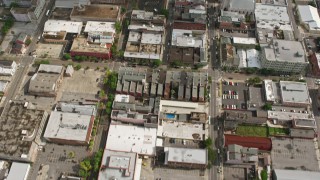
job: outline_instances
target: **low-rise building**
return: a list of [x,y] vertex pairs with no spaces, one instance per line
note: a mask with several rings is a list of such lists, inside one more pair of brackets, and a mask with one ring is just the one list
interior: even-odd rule
[[262,48],[261,59],[261,67],[264,68],[268,69],[272,69],[279,72],[288,73],[300,73],[305,71],[305,69],[308,65],[308,60],[307,60],[305,51],[301,43],[302,42],[294,41],[289,41],[285,40],[273,39],[269,44],[268,46]]
[[90,0],[56,0],[55,3],[55,8],[66,8],[70,9],[74,8],[74,6],[84,5],[88,5],[92,4],[90,2]]
[[221,9],[227,9],[228,11],[237,12],[245,14],[250,14],[254,13],[255,8],[255,4],[256,4],[254,0],[244,0],[240,1],[236,0],[224,0],[224,2],[222,4]]
[[99,173],[98,180],[114,179],[129,180],[133,180],[140,179],[140,172],[142,164],[142,159],[139,159],[137,153],[131,152],[116,151],[105,149],[104,152],[103,156]]
[[89,5],[84,5],[74,6],[70,16],[70,19],[73,21],[83,22],[85,23],[88,21],[94,21],[111,22],[115,22],[119,20],[120,20],[120,10],[119,6],[112,5],[98,4],[93,4]]
[[311,65],[312,75],[319,77],[320,77],[320,53],[312,53],[311,55],[310,53],[309,60],[309,61]]
[[52,43],[65,43],[69,40],[66,39],[67,35],[69,36],[71,35],[75,35],[75,36],[80,34],[83,24],[82,22],[78,22],[62,20],[49,20],[45,22],[44,28],[42,36],[45,42]]
[[244,147],[240,146],[242,145],[233,144],[229,144],[227,147],[226,155],[227,159],[226,163],[231,164],[247,163],[258,162],[258,148]]
[[31,167],[29,163],[13,162],[12,162],[9,173],[6,179],[7,180],[26,180],[28,177],[29,172]]
[[28,91],[29,94],[32,95],[40,96],[55,97],[57,93],[57,91],[62,81],[63,77],[63,68],[62,66],[41,64],[38,70],[38,72],[33,75],[30,81]]
[[0,95],[4,95],[6,92],[6,90],[8,85],[8,81],[4,81],[0,80]]
[[320,33],[320,19],[317,8],[309,5],[298,5],[297,8],[299,16],[300,21],[303,26],[311,33]]
[[139,154],[137,155],[154,156],[155,156],[156,150],[156,134],[157,130],[156,128],[152,128],[132,126],[125,125],[111,124],[109,128],[108,136],[107,139],[106,146],[109,150],[129,152],[134,152]]
[[177,168],[199,169],[205,169],[207,166],[208,160],[208,154],[206,149],[196,149],[182,148],[168,147],[164,147],[165,156],[165,160],[164,164],[170,167]]
[[206,4],[205,0],[175,0],[174,7],[174,19],[176,20],[193,22],[198,23],[206,24],[206,14],[207,16],[206,9]]
[[79,105],[75,104],[59,103],[56,107],[55,111],[52,111],[50,115],[46,129],[44,134],[44,138],[51,142],[59,144],[78,145],[88,145],[90,140],[91,134],[96,113],[96,107],[92,105]]
[[310,106],[311,102],[310,95],[309,97],[309,92],[307,84],[303,82],[285,81],[280,81],[280,85],[281,99],[283,105],[287,106],[306,107]]
[[11,53],[19,54],[23,54],[25,53],[27,49],[26,47],[28,46],[27,41],[29,38],[30,40],[30,36],[29,36],[25,33],[21,32],[23,33],[20,33],[13,43]]
[[320,173],[318,172],[309,171],[299,170],[292,170],[278,169],[274,169],[273,173],[272,174],[272,178],[277,180],[286,179],[296,180],[305,179],[307,177],[308,180],[318,180],[320,176]]
[[13,61],[1,60],[0,63],[0,75],[5,76],[13,76],[16,71],[17,67],[17,65],[15,61]]
[[[223,32],[227,30],[236,31],[246,33],[249,31],[254,31],[255,26],[255,22],[253,19],[248,20],[244,14],[238,12],[234,12],[221,10],[221,15],[222,16],[218,17],[219,27]],[[249,20],[249,22],[245,22],[248,21]]]
[[251,148],[258,148],[259,150],[270,151],[271,151],[272,147],[272,142],[270,138],[256,137],[251,137],[239,136],[235,135],[225,134],[224,137],[225,137],[225,141],[224,146],[227,147],[228,145],[235,144],[240,145],[244,147]]
[[[17,21],[28,22],[32,22],[37,23],[40,21],[41,17],[41,13],[43,12],[45,5],[46,1],[44,0],[31,0],[28,2],[29,1],[24,1],[29,3],[25,3],[22,7],[12,7],[10,11],[11,13]],[[19,5],[19,2],[23,2],[22,1],[18,1],[18,3]]]

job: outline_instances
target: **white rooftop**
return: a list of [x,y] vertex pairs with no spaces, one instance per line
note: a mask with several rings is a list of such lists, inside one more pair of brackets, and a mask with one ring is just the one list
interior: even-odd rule
[[287,81],[280,81],[280,89],[282,98],[282,102],[291,103],[297,103],[306,104],[310,104],[310,98],[307,84],[303,82]]
[[267,101],[270,101],[275,102],[276,98],[275,99],[275,94],[274,92],[276,91],[276,87],[275,83],[271,80],[264,80],[263,83],[264,83],[265,91],[266,94],[265,95]]
[[83,24],[82,22],[67,21],[63,20],[49,20],[45,22],[44,28],[44,32],[57,32],[66,31],[68,33],[75,33],[80,34]]
[[320,178],[320,172],[305,171],[299,170],[290,170],[278,169],[274,169],[275,174],[277,179],[282,180],[299,180],[303,179],[314,180],[319,180]]
[[160,126],[158,126],[158,131],[157,133],[159,137],[165,137],[182,139],[195,140],[203,140],[203,136],[207,136],[206,131],[203,127],[203,124],[195,124],[180,122],[174,122],[162,121],[162,125]]
[[304,23],[308,24],[310,29],[313,29],[320,30],[320,19],[317,8],[314,7],[309,5],[298,5],[298,9],[301,19]]
[[268,111],[268,119],[276,119],[284,121],[290,121],[294,119],[306,119],[313,120],[315,119],[310,116],[310,115],[305,113],[291,112],[275,111]]
[[128,28],[130,30],[140,30],[155,31],[162,32],[164,31],[164,27],[163,26],[159,26],[151,25],[153,26],[148,25],[144,25],[144,24],[142,25],[129,25]]
[[23,180],[27,179],[29,172],[30,168],[30,164],[26,163],[12,162],[12,164],[8,175],[6,179],[7,180]]
[[247,49],[246,52],[247,58],[246,56],[247,60],[247,67],[252,67],[261,68],[260,53],[260,52],[255,49]]
[[205,47],[206,43],[206,37],[205,33],[196,37],[193,36],[193,31],[189,30],[175,29],[173,29],[172,34],[172,40],[171,44],[172,46],[187,47],[193,47],[200,48]]
[[78,113],[82,115],[96,115],[96,106],[94,105],[83,105],[68,103],[63,102],[59,102],[56,108],[56,109],[60,108],[59,110],[63,112]]
[[299,63],[307,63],[305,51],[301,43],[302,42],[294,41],[290,41],[277,39],[273,39],[270,45],[261,49],[263,50],[267,60],[270,61],[281,61]]
[[118,94],[116,94],[114,100],[116,102],[124,102],[128,103],[130,99],[130,95]]
[[162,40],[162,34],[157,33],[146,32],[142,33],[141,42],[141,43],[146,44],[161,44]]
[[88,21],[86,24],[84,31],[85,32],[110,32],[115,33],[115,22],[102,22],[92,21]]
[[141,33],[139,32],[134,31],[130,31],[129,34],[128,38],[128,42],[139,42],[141,39]]
[[237,52],[237,54],[239,58],[239,68],[245,68],[247,67],[246,56],[246,51],[243,49],[238,49]]
[[256,3],[255,12],[256,21],[266,20],[267,21],[271,21],[286,22],[290,22],[289,16],[287,12],[287,8],[286,6],[270,5],[266,4]]
[[194,102],[186,102],[178,101],[166,100],[162,100],[160,101],[159,110],[160,112],[178,114],[189,114],[192,112],[203,112],[207,113],[208,111],[208,109],[205,104],[202,104]]
[[205,149],[197,149],[181,148],[169,147],[165,147],[164,150],[166,154],[165,162],[176,162],[180,163],[197,164],[206,165],[207,163],[207,150]]
[[86,141],[90,138],[91,130],[89,133],[89,127],[93,125],[92,124],[94,120],[94,116],[88,115],[81,115],[77,113],[72,113],[56,111],[52,111],[50,115],[46,129],[44,134],[44,138],[59,139],[78,141]]
[[238,37],[233,37],[233,43],[238,44],[243,44],[248,45],[253,44],[254,46],[257,42],[256,43],[256,38],[252,38]]
[[8,84],[8,81],[4,81],[0,80],[0,92],[4,92]]
[[230,4],[229,5],[231,9],[243,11],[242,10],[254,11],[255,7],[255,0],[230,0]]
[[39,69],[38,67],[38,72],[47,73],[53,73],[60,74],[62,71],[63,70],[63,66],[55,65],[44,64],[40,64]]
[[147,59],[151,59],[155,60],[156,59],[160,59],[160,54],[153,53],[139,52],[131,52],[125,51],[124,56],[124,57],[137,58]]
[[136,126],[121,125],[111,124],[109,128],[108,136],[106,146],[107,149],[118,151],[133,152],[135,152],[142,155],[147,155],[151,156],[155,155],[155,150],[157,129],[155,128],[138,127]]

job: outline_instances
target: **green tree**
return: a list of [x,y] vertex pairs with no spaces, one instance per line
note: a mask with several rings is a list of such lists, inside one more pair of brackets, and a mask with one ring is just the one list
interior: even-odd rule
[[87,159],[83,160],[81,163],[80,161],[79,175],[84,178],[87,178],[90,174],[90,170],[91,172],[92,167],[91,163],[89,159]]
[[78,63],[75,67],[75,70],[80,70],[81,69],[81,65],[79,64]]
[[316,7],[316,4],[314,0],[312,0],[307,4],[314,7]]
[[266,170],[262,170],[260,175],[262,180],[267,180],[268,179],[268,175]]
[[66,61],[67,60],[71,59],[71,55],[68,53],[67,53],[63,55],[63,57]]
[[162,61],[158,59],[156,61],[155,59],[152,63],[153,67],[159,67],[162,63]]
[[180,60],[174,60],[171,64],[171,66],[175,67],[179,67],[184,65],[183,64]]
[[209,147],[208,150],[208,161],[212,163],[215,161],[216,155],[216,151],[213,150],[212,147]]
[[28,46],[31,44],[32,40],[29,38],[28,38],[25,43],[27,47]]
[[269,103],[267,103],[261,108],[267,111],[270,110],[272,110],[272,105]]
[[77,61],[80,61],[81,57],[80,56],[76,56],[73,58]]
[[75,152],[74,151],[70,151],[68,154],[68,158],[71,159],[75,157]]
[[111,73],[108,78],[107,85],[108,86],[110,90],[115,90],[117,85],[117,73]]
[[120,21],[116,21],[118,22],[115,22],[115,25],[116,33],[120,33],[122,28],[121,22]]
[[34,66],[36,67],[40,65],[41,64],[50,64],[50,61],[48,60],[42,60],[38,61],[35,61],[33,65]]
[[122,7],[121,8],[121,14],[124,14],[126,12],[126,8]]
[[104,90],[101,90],[99,94],[99,96],[101,99],[105,98],[106,95]]
[[119,50],[116,54],[117,54],[117,57],[122,58],[124,57],[124,51],[123,50]]
[[92,161],[93,167],[94,172],[97,172],[99,170],[103,155],[103,149],[98,149],[100,150],[96,152],[94,156]]
[[115,94],[110,94],[109,92],[108,96],[108,100],[111,101],[113,101],[115,96],[113,95]]
[[6,35],[9,30],[13,25],[14,23],[14,19],[11,17],[9,17],[9,18],[5,20],[4,24],[1,29],[2,34],[5,35]]
[[87,56],[80,56],[80,61],[86,61],[87,60]]
[[106,108],[111,108],[112,106],[112,101],[108,101],[106,105]]
[[257,51],[261,51],[261,47],[260,44],[257,44],[255,47],[255,48]]
[[262,80],[258,77],[253,77],[255,78],[249,78],[247,82],[251,85],[255,85],[261,83]]
[[19,4],[16,2],[12,2],[9,7],[11,8],[9,9],[19,7]]
[[160,13],[166,17],[167,19],[169,15],[169,11],[166,9],[161,9]]
[[207,148],[211,148],[211,147],[213,143],[212,139],[209,137],[204,141],[204,146]]

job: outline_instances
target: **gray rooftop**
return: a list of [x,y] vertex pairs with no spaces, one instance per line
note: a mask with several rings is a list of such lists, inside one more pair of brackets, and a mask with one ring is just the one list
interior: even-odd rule
[[10,169],[8,176],[6,179],[9,180],[20,180],[27,179],[30,168],[30,164],[25,163],[13,162]]
[[310,104],[310,98],[307,84],[302,82],[286,81],[280,81],[280,89],[282,98],[282,102],[286,103],[290,102],[293,103]]
[[62,74],[55,74],[41,73],[37,73],[33,75],[30,81],[29,88],[29,92],[37,93],[41,93],[45,92],[48,93],[53,93],[57,87],[56,82],[57,82],[61,75]]
[[320,178],[320,172],[305,171],[299,170],[290,170],[278,169],[274,169],[274,174],[275,172],[276,179],[283,180],[299,180],[308,178],[306,179],[310,180],[319,180]]
[[68,103],[63,102],[59,102],[56,107],[56,110],[64,112],[74,113],[78,113],[82,115],[96,115],[96,106],[94,105],[83,105]]
[[302,42],[294,41],[289,41],[285,40],[273,39],[273,40],[269,45],[268,47],[263,48],[263,50],[265,54],[267,60],[272,61],[281,61],[299,63],[307,63],[306,54],[305,56],[305,51],[301,43]]
[[249,10],[253,12],[255,8],[255,0],[230,0],[230,5],[229,3],[230,8],[234,9],[245,10]]
[[308,138],[312,139],[314,138],[316,134],[314,130],[312,129],[297,129],[291,128],[290,131],[290,136],[294,138]]
[[203,149],[195,149],[181,148],[169,147],[165,147],[166,157],[166,162],[176,162],[181,163],[198,164],[202,164],[206,165],[207,163],[207,150]]
[[[99,172],[99,179],[106,179],[104,180],[111,179],[132,180],[133,180],[135,173],[135,169],[137,157],[137,154],[132,152],[113,151],[111,150],[105,149],[101,165],[106,167],[100,171]],[[123,169],[122,171],[119,169]]]
[[64,66],[55,65],[41,64],[39,67],[38,72],[47,73],[55,73],[59,74],[62,73],[63,67]]

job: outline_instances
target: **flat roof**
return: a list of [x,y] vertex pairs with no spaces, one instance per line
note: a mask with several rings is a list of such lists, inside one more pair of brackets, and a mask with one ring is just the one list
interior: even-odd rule
[[82,105],[74,103],[58,102],[56,108],[57,111],[59,111],[73,113],[78,113],[82,115],[96,115],[96,106],[94,105]]
[[60,139],[76,141],[80,141],[84,142],[89,140],[91,132],[92,125],[94,118],[94,116],[88,115],[83,115],[76,113],[72,113],[56,111],[52,111],[50,115],[46,129],[44,134],[44,138],[55,139]]
[[266,4],[256,3],[255,8],[255,15],[256,21],[266,20],[269,21],[275,21],[286,22],[290,22],[290,20],[289,16],[287,12],[287,8],[286,6],[282,6]]
[[147,155],[151,156],[155,155],[156,134],[157,130],[156,128],[139,127],[135,126],[121,125],[111,124],[109,128],[109,130],[106,144],[106,148],[112,150],[118,151],[133,152],[137,153],[141,155]]
[[9,82],[7,81],[0,80],[0,92],[4,92]]
[[191,30],[173,29],[172,32],[172,39],[171,44],[172,46],[185,47],[191,47],[198,48],[205,47],[206,43],[206,34],[204,33],[196,34]]
[[320,19],[317,8],[309,5],[298,5],[298,9],[301,19],[304,23],[308,24],[310,29],[313,29],[320,30]]
[[26,163],[12,162],[10,170],[8,175],[6,179],[7,180],[22,180],[27,179],[29,172],[30,168],[30,164]]
[[257,42],[256,43],[256,38],[252,38],[238,37],[233,37],[233,43],[238,44],[243,44],[248,45],[253,44],[254,46]]
[[247,67],[255,67],[260,69],[261,67],[260,52],[255,49],[247,49],[246,51],[247,59],[246,57],[247,61]]
[[275,102],[276,100],[275,93],[277,90],[277,88],[275,82],[274,82],[271,80],[264,80],[263,83],[264,83],[265,95],[267,101],[270,101]]
[[112,5],[98,4],[92,4],[90,5],[82,5],[82,7],[80,9],[78,6],[74,6],[70,16],[72,20],[73,17],[94,18],[103,19],[108,19],[116,21],[118,17],[119,11],[119,6]]
[[165,161],[168,162],[189,163],[187,164],[199,164],[206,165],[207,163],[207,150],[205,149],[197,149],[183,148],[169,147],[165,147],[164,150],[166,153],[166,157]]
[[115,33],[115,22],[105,22],[91,21],[87,21],[84,31],[85,32],[91,33],[94,32],[110,32]]
[[276,39],[273,39],[271,43],[273,45],[262,48],[264,52],[265,56],[268,61],[281,61],[285,62],[302,63],[308,63],[306,58],[306,54],[301,42],[297,41],[292,41]]
[[239,11],[245,10],[254,11],[255,7],[255,0],[240,0],[242,1],[236,0],[230,0],[229,7],[234,10],[241,10]]
[[294,119],[310,119],[314,119],[309,117],[311,116],[309,114],[294,112],[290,112],[274,111],[268,111],[268,119],[276,119],[284,121],[290,121]]
[[38,67],[38,72],[45,73],[52,73],[61,74],[63,69],[63,66],[56,65],[40,64],[39,69]]
[[319,180],[320,176],[320,172],[307,171],[299,170],[292,170],[278,169],[274,169],[274,173],[275,173],[277,179],[282,180],[298,180],[305,179],[307,177],[308,180]]
[[43,31],[48,33],[53,32],[51,33],[56,33],[62,31],[64,31],[68,33],[73,33],[80,34],[83,24],[82,22],[78,22],[62,20],[47,20],[45,23]]
[[74,38],[73,41],[70,51],[79,52],[99,53],[104,54],[109,54],[111,45],[100,43],[102,44],[98,44],[88,43],[87,38],[81,37],[76,37],[78,38]]
[[143,34],[142,32],[141,43],[148,44],[162,44],[162,34],[149,32],[144,32]]
[[271,151],[270,150],[272,149],[272,142],[270,138],[257,137],[239,136],[235,135],[225,134],[225,147],[226,147],[231,144],[236,144],[240,145],[244,147],[248,147],[257,148],[261,150]]
[[309,92],[307,84],[303,82],[287,81],[280,81],[280,89],[282,98],[282,102],[288,103],[289,102],[293,103],[310,104],[310,99]]
[[173,121],[175,122],[168,122],[163,120],[161,127],[159,124],[157,133],[159,137],[165,137],[182,139],[197,140],[202,140],[206,137],[207,133],[206,129],[204,129],[203,124],[199,123],[200,124],[195,124]]
[[131,152],[113,151],[105,148],[104,152],[101,165],[104,169],[99,171],[99,175],[98,179],[100,180],[115,179],[132,180],[136,177],[137,171],[135,167],[136,167],[137,163],[137,153]]
[[48,92],[54,92],[57,87],[56,81],[59,79],[61,75],[59,74],[40,73],[35,73],[30,80],[29,88],[28,91],[31,92],[37,93]]
[[151,31],[162,32],[164,31],[164,27],[162,26],[149,25],[141,24],[130,24],[128,27],[129,30],[139,30],[143,31],[141,30]]
[[192,112],[202,112],[207,113],[208,111],[208,106],[207,106],[203,103],[191,102],[187,102],[168,100],[161,100],[160,103],[159,107],[159,111],[162,112],[169,114],[189,114]]
[[315,119],[294,119],[294,123],[296,127],[306,128],[310,128],[314,129],[317,128],[316,121]]

